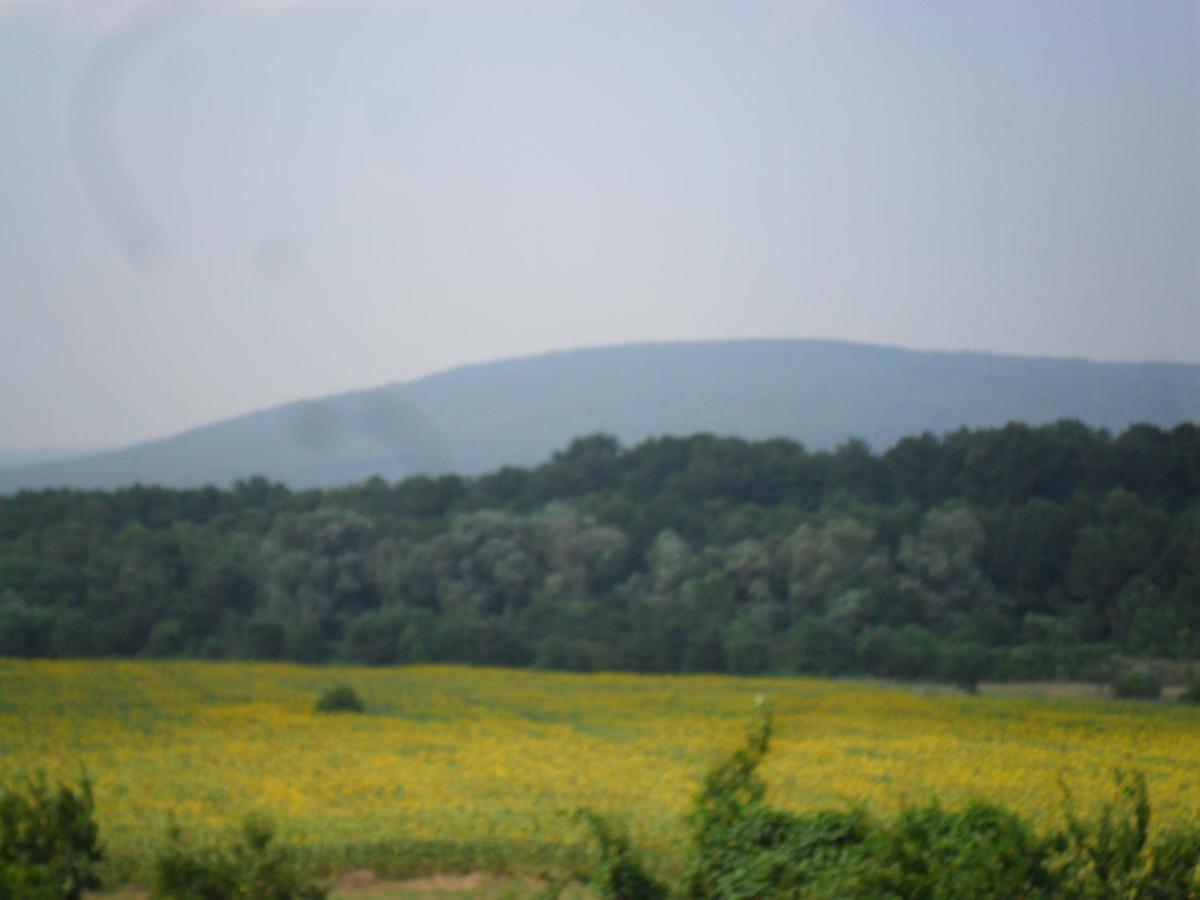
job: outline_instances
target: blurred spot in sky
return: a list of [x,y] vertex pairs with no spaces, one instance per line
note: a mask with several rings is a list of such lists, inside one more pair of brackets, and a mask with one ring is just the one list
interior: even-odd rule
[[190,4],[163,0],[152,0],[135,7],[95,47],[80,69],[68,113],[68,134],[72,159],[94,213],[117,249],[132,266],[141,270],[167,259],[170,249],[169,234],[154,214],[135,175],[125,163],[113,124],[127,76],[163,38],[177,30],[189,18]]
[[253,253],[252,266],[255,276],[266,285],[283,285],[293,281],[298,277],[302,269],[303,255],[302,249],[297,241],[289,235],[282,233],[267,234],[260,240]]

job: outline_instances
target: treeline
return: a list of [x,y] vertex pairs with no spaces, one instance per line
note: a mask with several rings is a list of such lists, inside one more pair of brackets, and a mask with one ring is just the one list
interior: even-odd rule
[[586,670],[786,672],[950,679],[1099,677],[1114,655],[1200,659],[1200,427],[1134,427],[1117,436],[1066,421],[908,438],[879,455],[857,440],[818,454],[786,439],[754,442],[704,435],[653,439],[627,450],[603,434],[581,438],[536,469],[506,468],[478,478],[425,477],[298,493],[256,477],[226,490],[135,487],[111,492],[41,491],[0,498],[0,655],[31,657],[138,656],[352,661],[377,664],[443,661]]

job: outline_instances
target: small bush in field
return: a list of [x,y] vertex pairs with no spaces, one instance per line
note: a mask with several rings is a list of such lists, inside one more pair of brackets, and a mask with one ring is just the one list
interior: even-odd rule
[[1162,693],[1162,680],[1158,673],[1149,669],[1134,669],[1121,673],[1113,683],[1112,689],[1115,696],[1124,699],[1158,699]]
[[0,897],[27,900],[77,900],[84,890],[100,886],[96,868],[102,857],[98,842],[98,829],[94,819],[94,806],[90,782],[84,777],[77,788],[64,785],[51,787],[41,773],[0,788]]
[[252,816],[246,819],[236,841],[230,848],[196,848],[188,846],[179,828],[173,825],[168,835],[167,845],[155,861],[154,895],[167,900],[225,900],[236,897],[246,900],[321,900],[327,895],[324,890],[304,877],[286,849],[273,842],[273,827],[263,818]]
[[325,693],[318,701],[315,708],[317,712],[334,713],[363,713],[365,709],[364,705],[353,689],[347,686],[338,686]]
[[1200,673],[1196,673],[1192,678],[1190,682],[1183,692],[1179,697],[1179,702],[1196,705],[1200,705]]

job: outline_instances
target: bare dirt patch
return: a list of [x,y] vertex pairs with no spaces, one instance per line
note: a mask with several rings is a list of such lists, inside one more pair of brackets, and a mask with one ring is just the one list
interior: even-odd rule
[[[433,900],[454,900],[458,898],[482,898],[486,900],[529,897],[545,887],[545,882],[530,877],[522,878],[491,875],[480,872],[460,874],[441,874],[409,879],[393,879],[381,878],[371,871],[364,869],[345,873],[336,879],[330,889],[330,900]],[[149,892],[144,886],[132,885],[112,891],[84,893],[85,900],[147,900]],[[580,897],[581,893],[567,891],[563,896]]]
[[545,886],[544,882],[531,878],[519,878],[491,875],[480,872],[457,874],[440,874],[408,879],[381,879],[369,870],[357,870],[346,874],[337,879],[331,891],[332,900],[389,900],[394,897],[409,900],[468,897],[483,898],[522,897],[532,895]]
[[[1119,701],[1106,685],[1086,682],[998,682],[979,685],[979,694],[991,696],[1007,696],[1078,700],[1104,700],[1118,702],[1136,702],[1134,701]],[[1161,702],[1174,702],[1186,688],[1181,684],[1168,684],[1163,687]]]
[[1014,696],[1025,697],[1082,700],[1096,700],[1111,699],[1111,695],[1105,686],[1087,682],[1003,682],[980,684],[979,693],[992,696]]

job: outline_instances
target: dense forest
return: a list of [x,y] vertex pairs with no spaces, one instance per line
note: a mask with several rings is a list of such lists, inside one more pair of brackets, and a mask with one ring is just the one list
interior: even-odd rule
[[947,679],[1097,677],[1116,655],[1200,659],[1200,426],[1135,426],[1116,437],[1073,421],[908,437],[880,455],[858,440],[821,453],[784,439],[753,442],[707,435],[652,439],[627,449],[605,434],[582,437],[535,469],[506,468],[478,477],[418,477],[391,484],[378,478],[340,489],[295,491],[257,477],[227,490],[134,487],[108,492],[43,489],[0,498],[0,655],[24,657],[200,657],[401,663],[442,661],[579,670],[614,669],[659,672],[811,673]]

